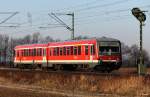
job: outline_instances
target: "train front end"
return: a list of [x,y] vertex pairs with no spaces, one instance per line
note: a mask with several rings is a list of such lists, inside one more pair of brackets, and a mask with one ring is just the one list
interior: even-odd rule
[[116,41],[112,40],[104,40],[106,41],[101,41],[97,42],[98,44],[98,66],[97,64],[96,69],[100,70],[106,72],[104,71],[110,72],[114,70],[116,70],[120,68],[122,63],[122,58],[121,49],[121,45],[120,41],[114,40]]

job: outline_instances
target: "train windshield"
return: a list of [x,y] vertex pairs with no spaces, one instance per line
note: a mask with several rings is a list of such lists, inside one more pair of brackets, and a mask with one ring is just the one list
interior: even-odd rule
[[100,46],[99,47],[99,54],[102,55],[115,55],[120,53],[120,49],[119,42],[101,42]]

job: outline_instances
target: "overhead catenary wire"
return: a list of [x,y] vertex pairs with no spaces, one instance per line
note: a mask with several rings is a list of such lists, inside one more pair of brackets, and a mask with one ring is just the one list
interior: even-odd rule
[[[83,3],[84,4],[74,5],[74,6],[66,7],[66,8],[61,8],[61,9],[58,9],[54,11],[59,12],[60,11],[63,12],[63,11],[69,11],[70,8],[72,10],[73,8],[81,8],[81,7],[84,7],[89,5],[91,5],[96,3],[100,1],[106,1],[106,0],[94,0],[94,1],[90,1],[91,2]],[[62,11],[62,10],[64,10]]]
[[103,4],[97,5],[86,7],[81,9],[73,10],[76,12],[80,12],[93,9],[98,8],[102,8],[116,5],[124,3],[129,1],[131,0],[119,0],[114,2]]
[[5,23],[7,21],[14,16],[20,12],[13,12],[15,13],[10,13],[11,15],[2,21],[0,23],[1,24]]
[[[108,15],[121,13],[128,12],[130,15],[130,12],[131,8],[127,8],[125,9],[120,9],[107,11],[98,13],[98,14],[87,15],[85,16],[75,18],[75,20],[79,21],[80,19],[81,21],[84,20],[91,18],[94,18],[95,17]],[[150,5],[144,5],[139,7],[144,8],[150,7]]]
[[[90,17],[92,19],[96,19],[94,18],[101,15],[102,16],[103,13],[103,16],[110,14],[108,15],[112,14],[120,12],[118,13],[122,12],[120,13],[125,12],[131,9],[119,9],[117,10],[112,10],[100,13],[99,13],[95,15],[95,14],[83,16],[84,17],[77,16],[77,18],[75,18],[75,20],[77,24],[80,23],[85,23],[78,20],[82,20],[85,19],[85,20],[89,18]],[[112,5],[114,4],[110,5],[108,4],[111,4],[112,3],[105,3],[107,4],[109,5],[106,5],[108,6],[102,6],[100,7],[100,4],[99,6],[99,7],[95,5],[90,5],[89,3],[89,6],[85,7],[87,9],[82,10],[82,8],[80,7],[82,11],[81,11],[80,15],[83,15],[82,12],[88,10],[88,8],[93,7],[95,6],[97,9],[98,8],[104,8],[111,6],[114,6]],[[42,25],[43,24],[39,24],[37,25],[33,25],[33,26],[38,28],[38,27]],[[113,21],[114,16],[110,17],[110,21],[112,19]],[[35,24],[35,22],[39,22],[37,18],[37,21],[33,21]],[[107,18],[106,20],[104,19],[103,22],[105,22],[106,21],[107,23]],[[50,27],[46,29],[51,29],[51,27]],[[80,9],[78,9],[75,11],[79,10],[80,13]],[[96,3],[98,0],[95,0]],[[59,27],[57,24],[54,26],[58,26]],[[95,9],[95,8],[91,8],[91,9]],[[20,27],[24,27],[26,26],[22,26]],[[119,2],[123,1],[124,0],[122,0]],[[103,4],[101,4],[101,5],[105,5]],[[101,18],[106,18],[104,17],[103,17]],[[117,3],[120,4],[121,4],[121,3]],[[90,22],[89,19],[88,21]],[[127,2],[125,0],[124,1]],[[121,2],[123,3],[125,2]],[[115,3],[114,5],[116,5]],[[147,7],[149,7],[148,5]],[[27,25],[26,27],[28,27]]]
[[100,16],[104,16],[110,14],[108,15],[118,13],[128,12],[130,9],[123,9],[121,10],[116,10],[108,11],[101,13],[99,13],[95,15],[96,14],[92,15],[85,16],[74,18],[79,21],[79,20],[83,20],[96,17]]
[[[112,6],[112,4],[116,4],[117,3],[118,4],[124,2],[123,0],[120,1],[120,0],[119,1],[107,4],[103,5],[102,4],[101,7],[103,6]],[[61,24],[66,26],[67,27],[68,27],[63,21],[59,20],[55,17],[54,17],[49,14],[49,16],[56,20],[57,22]],[[96,7],[100,7],[100,6],[94,6],[94,7],[90,7],[90,8],[94,8],[95,7],[96,9]],[[88,8],[89,10],[89,6]]]
[[[72,31],[72,28],[70,27],[64,22],[53,13],[49,14],[48,15],[59,23],[65,27],[69,30]],[[69,14],[64,14],[67,15]]]
[[52,19],[56,20],[59,24],[67,26],[62,20],[56,17],[54,13],[50,13],[52,14],[48,14]]
[[76,26],[87,25],[94,23],[97,23],[95,22],[99,23],[106,22],[114,21],[118,22],[118,20],[127,19],[131,16],[127,15],[124,15],[122,16],[116,16],[112,18],[107,18],[99,19],[102,21],[98,22],[97,22],[98,20],[97,19],[93,19],[88,21],[80,21],[76,22]]
[[[98,2],[98,0],[95,0],[84,4],[78,5],[76,6],[81,7],[79,6],[83,7],[83,5],[89,5],[88,7],[84,7],[88,9],[91,8],[93,9],[95,7],[100,7],[113,6],[114,3],[116,6],[116,4],[124,2],[123,0],[119,0],[114,2],[108,3],[101,5],[94,6],[96,5],[92,6],[89,6],[92,4],[96,4],[94,3]],[[103,1],[105,0],[101,0]],[[75,5],[74,7],[76,7]],[[127,1],[128,0],[126,0],[126,1]],[[80,9],[79,8],[79,10],[80,10]],[[9,12],[8,11],[8,13],[9,13]]]

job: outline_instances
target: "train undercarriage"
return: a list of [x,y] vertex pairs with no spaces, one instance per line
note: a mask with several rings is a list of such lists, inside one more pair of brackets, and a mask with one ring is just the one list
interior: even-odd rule
[[60,70],[64,71],[62,70],[73,71],[90,71],[94,72],[92,71],[101,72],[107,72],[109,73],[113,71],[113,70],[117,70],[121,67],[121,63],[117,63],[113,62],[113,63],[104,62],[101,64],[96,65],[98,64],[96,64],[92,66],[90,65],[92,64],[45,64],[47,65],[39,64],[16,64],[14,67],[22,69],[36,69],[49,70],[58,71],[56,70]]

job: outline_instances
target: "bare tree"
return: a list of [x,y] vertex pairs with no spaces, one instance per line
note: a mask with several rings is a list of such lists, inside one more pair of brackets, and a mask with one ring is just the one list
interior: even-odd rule
[[45,37],[40,39],[40,43],[44,43],[53,42],[54,41],[53,38],[49,37],[51,36],[47,36]]
[[73,39],[77,40],[84,39],[88,39],[90,37],[84,36],[78,36]]
[[39,42],[40,34],[38,31],[36,34],[35,32],[32,36],[32,43],[38,43]]
[[30,44],[32,40],[31,39],[31,35],[26,35],[23,39],[24,43],[26,44]]
[[[131,66],[131,67],[135,66],[133,67],[137,66],[137,65],[139,61],[139,59],[140,55],[139,57],[140,54],[138,46],[136,45],[135,44],[130,47],[124,45],[124,43],[122,43],[122,48],[123,62],[123,66]],[[143,50],[144,64],[149,65],[150,65],[150,60],[148,52],[145,50]]]
[[[55,40],[49,36],[43,37],[39,34],[41,33],[35,33],[32,35],[27,35],[22,38],[10,38],[6,35],[1,35],[0,33],[0,42],[1,40],[0,47],[1,45],[0,52],[0,59],[1,63],[3,59],[3,61],[8,61],[12,62],[13,61],[14,51],[15,46],[20,45],[26,44],[39,43],[46,43],[56,41],[60,41],[59,39]],[[139,57],[139,49],[137,45],[133,45],[130,47],[124,44],[125,43],[120,43],[122,44],[122,48],[121,51],[122,49],[123,62],[123,66],[137,66],[137,64]],[[150,58],[148,52],[145,50],[143,50],[143,52],[144,60],[145,64],[150,65]],[[88,39],[88,37],[84,36],[79,36],[75,38],[76,40],[83,39]],[[2,54],[3,52],[3,56]]]

